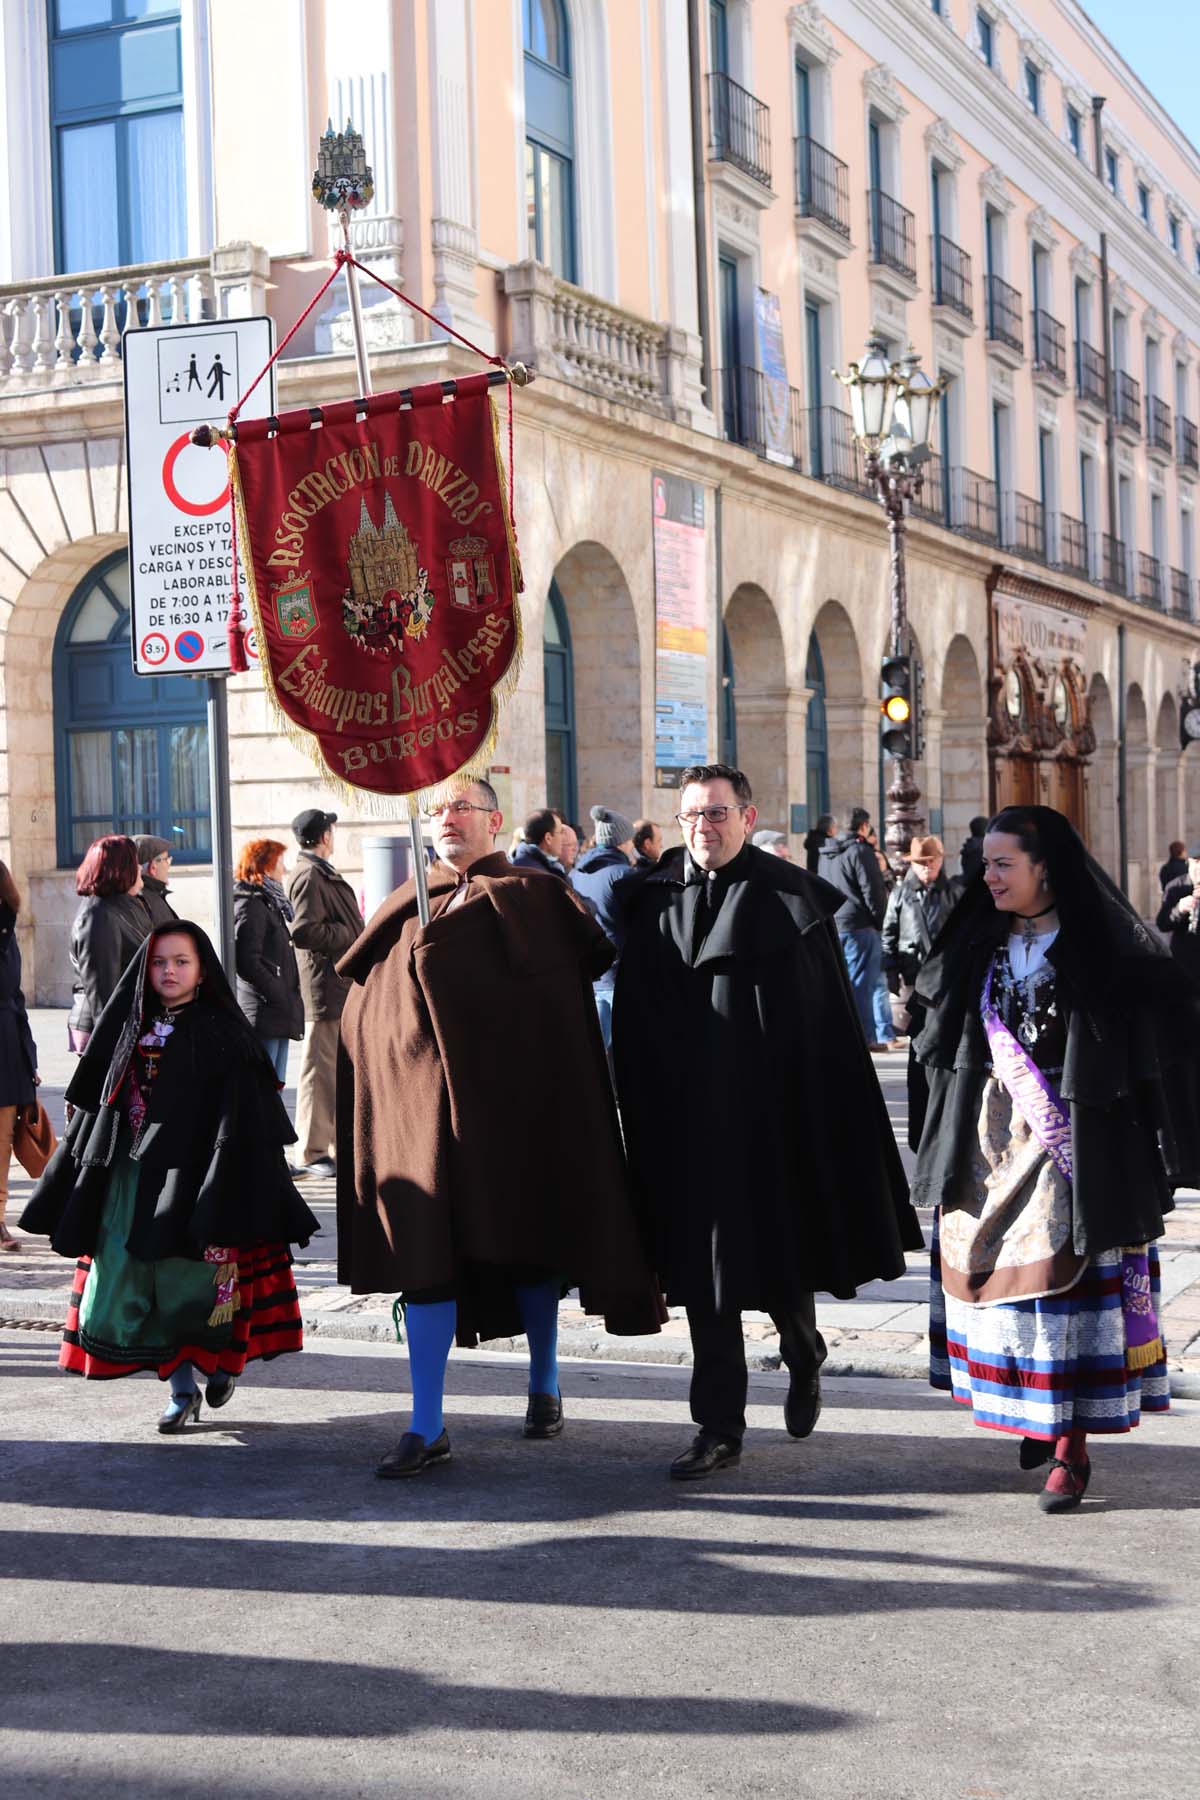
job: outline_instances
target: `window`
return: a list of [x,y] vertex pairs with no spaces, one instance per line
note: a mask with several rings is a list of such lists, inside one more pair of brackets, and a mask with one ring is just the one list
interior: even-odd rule
[[809,474],[816,478],[824,478],[826,473],[822,451],[821,416],[824,361],[822,349],[821,309],[819,305],[806,299],[804,317],[806,364],[805,368],[808,423]]
[[1178,256],[1180,252],[1180,226],[1178,218],[1173,214],[1168,212],[1167,219],[1168,236],[1170,247],[1173,253]]
[[943,16],[943,0],[931,0],[931,9],[936,16]]
[[806,723],[806,796],[809,829],[815,828],[817,819],[830,810],[829,744],[826,708],[826,681],[819,641],[815,632],[810,637],[806,664],[805,683],[810,692]]
[[546,802],[572,819],[577,816],[577,784],[575,742],[573,657],[567,609],[557,584],[551,581],[544,616],[543,651],[545,759],[546,765]]
[[176,861],[205,861],[211,852],[206,712],[203,685],[182,676],[139,678],[131,672],[128,556],[122,551],[98,566],[85,579],[65,607],[52,654],[59,865],[73,867],[94,838],[113,832],[161,836],[171,843]]
[[1075,108],[1068,106],[1067,111],[1067,130],[1069,143],[1076,157],[1082,158],[1083,153],[1082,144],[1082,116]]
[[1041,107],[1041,72],[1036,64],[1027,59],[1024,65],[1024,76],[1027,99],[1033,112],[1040,115]]
[[167,260],[186,255],[186,207],[183,144],[180,9],[178,0],[50,0],[50,104],[57,268],[72,272]]
[[1151,224],[1150,191],[1146,184],[1139,182],[1137,187],[1138,209],[1143,222],[1149,226]]
[[1093,459],[1087,452],[1081,452],[1079,459],[1080,501],[1081,520],[1086,531],[1090,531],[1094,514],[1094,489],[1095,475]]
[[803,139],[809,139],[814,135],[812,129],[812,85],[809,66],[798,58],[795,67],[797,136]]
[[978,48],[982,59],[989,68],[994,67],[995,27],[991,17],[980,9],[976,15]]
[[718,255],[718,310],[722,376],[723,427],[725,437],[731,441],[739,441],[739,386],[742,361],[741,338],[739,265],[736,257],[723,252]]
[[525,175],[527,227],[527,254],[566,280],[576,281],[572,87],[567,22],[562,0],[523,0],[525,105],[526,117]]
[[714,73],[729,74],[729,33],[726,0],[709,0],[710,46],[710,68]]
[[1119,191],[1119,165],[1116,151],[1106,147],[1104,154],[1105,178],[1111,190],[1116,195]]

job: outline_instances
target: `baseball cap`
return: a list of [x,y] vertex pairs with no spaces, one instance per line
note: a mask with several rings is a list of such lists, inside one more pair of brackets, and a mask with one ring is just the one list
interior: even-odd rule
[[291,828],[301,846],[311,845],[319,841],[326,833],[330,826],[337,822],[338,815],[313,808],[302,810],[291,822]]

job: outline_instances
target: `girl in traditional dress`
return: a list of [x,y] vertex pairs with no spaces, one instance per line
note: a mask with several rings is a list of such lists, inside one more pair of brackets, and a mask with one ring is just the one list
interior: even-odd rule
[[931,1275],[931,1382],[971,1408],[976,1424],[1021,1435],[1020,1467],[1050,1467],[1039,1503],[1047,1513],[1078,1508],[1091,1476],[1087,1436],[1129,1432],[1145,1411],[1164,1411],[1170,1402],[1165,1353],[1158,1326],[1159,1276],[1155,1247],[1175,1187],[1200,1182],[1200,989],[1184,979],[1062,815],[1046,807],[1015,807],[1000,812],[988,825],[982,867],[938,938],[916,985],[928,1015],[914,1047],[930,1088],[912,1199],[935,1206]]
[[145,940],[96,1023],[66,1094],[74,1114],[21,1219],[25,1229],[48,1234],[57,1253],[79,1259],[59,1366],[92,1379],[151,1370],[170,1383],[171,1400],[158,1423],[159,1432],[176,1433],[201,1415],[196,1370],[204,1372],[209,1407],[226,1405],[247,1362],[302,1348],[301,1321],[288,1244],[305,1242],[320,1228],[288,1176],[283,1146],[295,1140],[268,1057],[237,1006],[208,937],[196,925],[181,921]]

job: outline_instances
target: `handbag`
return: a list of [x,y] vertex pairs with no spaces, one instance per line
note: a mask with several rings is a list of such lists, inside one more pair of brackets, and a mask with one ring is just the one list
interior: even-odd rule
[[57,1139],[47,1111],[41,1101],[36,1100],[19,1108],[14,1126],[12,1146],[13,1154],[29,1176],[36,1179],[43,1173],[57,1144]]

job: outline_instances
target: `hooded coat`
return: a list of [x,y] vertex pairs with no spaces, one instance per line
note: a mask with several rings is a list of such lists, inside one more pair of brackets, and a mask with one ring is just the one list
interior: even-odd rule
[[[1160,1237],[1175,1187],[1200,1185],[1200,989],[1187,979],[1082,844],[1066,819],[1050,808],[1020,807],[1037,822],[1061,927],[1046,956],[1058,975],[1057,1001],[1067,1021],[1066,1054],[1058,1091],[1070,1111],[1073,1165],[1073,1240],[1076,1253],[1087,1256]],[[991,957],[1010,929],[1010,916],[996,911],[982,880],[975,880],[951,915],[917,980],[916,993],[927,1014],[913,1048],[928,1083],[928,1101],[913,1187],[916,1201],[952,1209],[976,1199],[979,1112],[991,1057],[980,1014],[980,995]]]
[[667,854],[652,873],[621,889],[629,918],[613,1006],[614,1054],[622,1118],[637,1197],[653,1219],[658,1274],[670,1303],[715,1302],[721,1310],[772,1310],[818,1290],[849,1299],[862,1283],[902,1275],[905,1251],[924,1247],[885,1105],[861,1032],[834,923],[841,895],[794,865],[749,845],[717,876],[719,907],[705,936],[699,924],[704,878],[680,848]]
[[[304,1245],[320,1227],[288,1175],[283,1146],[296,1140],[265,1051],[238,1008],[210,941],[200,927],[182,921],[170,927],[194,938],[205,974],[198,997],[179,1012],[151,1092],[145,1123],[130,1153],[139,1168],[134,1223],[126,1248],[141,1261],[201,1256],[206,1246],[288,1242]],[[49,1236],[57,1254],[74,1257],[93,1253],[123,1115],[119,1097],[146,1017],[150,936],[137,952],[96,1024],[65,1094],[75,1113],[20,1219],[23,1229]]]
[[[625,883],[636,875],[637,871],[622,851],[613,846],[596,846],[581,855],[569,878],[570,884],[600,925],[619,956],[622,933],[621,891]],[[615,967],[607,970],[597,981],[597,987],[611,989],[615,983]]]
[[635,1218],[591,984],[613,958],[607,938],[562,879],[515,866],[495,852],[470,867],[463,900],[447,911],[459,880],[443,863],[429,871],[430,923],[420,926],[412,881],[385,901],[338,969],[352,983],[342,1020],[337,1083],[338,1278],[358,1293],[443,1291],[458,1300],[458,1340],[461,1345],[522,1330],[511,1284],[533,1269],[580,1285],[585,1308],[605,1313],[610,1329],[630,1334],[658,1330],[660,1310],[642,1233]]

